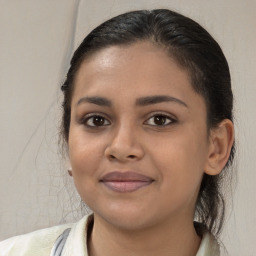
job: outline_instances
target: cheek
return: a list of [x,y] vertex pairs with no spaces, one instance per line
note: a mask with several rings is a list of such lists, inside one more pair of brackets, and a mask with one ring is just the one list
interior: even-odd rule
[[154,148],[151,148],[151,154],[152,163],[160,173],[160,182],[162,182],[163,189],[168,190],[172,190],[172,193],[177,194],[192,193],[197,189],[200,184],[204,170],[205,162],[207,158],[207,142],[204,138],[204,134],[200,134],[194,129],[189,129],[185,131],[187,132],[177,131],[164,140],[160,141],[154,141]]
[[[190,128],[185,130],[178,130],[171,133],[164,137],[159,139],[159,137],[152,141],[152,138],[150,145],[146,146],[151,153],[151,156],[160,164],[162,163],[163,167],[170,166],[168,167],[177,166],[191,166],[192,169],[196,169],[201,168],[204,164],[206,160],[208,147],[207,144],[206,133],[202,132],[200,133],[194,129]],[[151,144],[155,146],[153,148]],[[183,171],[188,171],[187,169]]]
[[[74,183],[78,192],[83,200],[85,202],[89,205],[93,205],[94,201],[98,197],[97,188],[96,190],[99,174],[98,167],[102,158],[102,142],[98,142],[98,140],[93,140],[88,137],[85,137],[83,133],[73,133],[71,130],[69,138],[69,154],[70,162],[72,167],[72,171]],[[92,198],[94,200],[91,202]]]
[[164,200],[163,200],[162,204],[168,206],[162,206],[165,207],[175,209],[193,209],[196,201],[202,178],[203,172],[199,165],[196,161],[192,156],[190,150],[184,151],[184,146],[181,152],[177,147],[176,150],[170,150],[168,153],[166,152],[157,158],[162,160],[160,161],[155,161],[156,170],[158,168],[160,175],[159,186],[159,190],[165,195],[167,195],[168,203]]
[[70,160],[74,175],[74,179],[78,178],[82,178],[84,176],[92,175],[96,173],[97,165],[102,157],[103,151],[104,151],[104,147],[103,143],[99,140],[91,139],[89,135],[85,136],[83,132],[79,132],[79,130],[71,130],[69,138],[69,154]]

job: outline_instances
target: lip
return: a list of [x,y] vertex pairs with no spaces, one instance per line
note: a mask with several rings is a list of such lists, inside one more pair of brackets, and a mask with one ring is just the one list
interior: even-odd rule
[[150,177],[134,172],[130,171],[124,172],[116,171],[105,174],[99,181],[109,189],[116,192],[125,193],[132,192],[138,190],[149,185],[155,180]]

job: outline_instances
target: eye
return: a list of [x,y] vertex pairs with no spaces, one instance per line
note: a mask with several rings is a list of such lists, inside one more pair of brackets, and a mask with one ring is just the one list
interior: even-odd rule
[[83,121],[84,124],[89,127],[97,127],[110,125],[110,123],[107,119],[102,116],[98,115],[92,115],[90,116],[85,118]]
[[166,115],[162,114],[155,114],[155,115],[148,119],[145,123],[145,124],[155,126],[165,126],[175,122],[176,121],[172,118]]

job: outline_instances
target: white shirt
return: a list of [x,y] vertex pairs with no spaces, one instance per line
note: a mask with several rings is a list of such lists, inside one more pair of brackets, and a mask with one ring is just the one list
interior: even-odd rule
[[[65,229],[71,228],[71,230],[68,237],[61,256],[88,256],[87,249],[87,242],[86,242],[88,223],[91,218],[87,215],[78,222],[74,224],[67,224],[39,230],[28,234],[23,235],[10,238],[1,242],[0,243],[0,256],[49,256],[51,252],[53,246],[58,237],[62,234]],[[219,256],[220,254],[219,246],[215,238],[209,233],[204,233],[199,249],[196,256]]]

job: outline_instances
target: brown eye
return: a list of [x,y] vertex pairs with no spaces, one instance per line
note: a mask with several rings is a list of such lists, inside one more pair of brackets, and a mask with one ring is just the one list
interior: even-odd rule
[[96,127],[109,125],[111,123],[108,120],[103,117],[98,115],[96,115],[86,118],[85,123],[87,126],[92,127]]
[[154,119],[154,123],[157,125],[164,125],[166,122],[166,118],[167,120],[166,116],[162,116],[158,115],[160,116],[155,116]]
[[175,122],[175,120],[168,116],[161,114],[157,114],[153,116],[146,121],[147,126],[148,125],[157,126],[165,126],[170,124],[174,122]]

